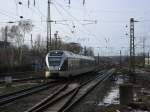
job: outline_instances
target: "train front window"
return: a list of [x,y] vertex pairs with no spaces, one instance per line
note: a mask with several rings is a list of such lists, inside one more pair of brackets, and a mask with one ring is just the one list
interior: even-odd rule
[[52,66],[59,66],[61,62],[61,57],[49,57],[48,61],[49,59],[49,65]]

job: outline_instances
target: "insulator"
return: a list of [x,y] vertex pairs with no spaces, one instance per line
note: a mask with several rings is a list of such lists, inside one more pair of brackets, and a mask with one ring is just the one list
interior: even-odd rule
[[35,0],[34,1],[34,7],[36,3]]
[[83,6],[85,4],[85,0],[83,0]]
[[28,9],[30,5],[30,0],[28,0]]
[[22,5],[22,2],[18,2],[19,5]]
[[20,16],[20,18],[23,18],[23,16]]

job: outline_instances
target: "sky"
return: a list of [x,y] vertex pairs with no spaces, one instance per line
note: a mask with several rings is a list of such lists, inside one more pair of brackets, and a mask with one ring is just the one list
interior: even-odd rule
[[[70,6],[68,3],[69,0],[51,0],[51,19],[57,23],[52,22],[52,36],[57,31],[62,40],[66,42],[77,42],[84,46],[93,47],[96,55],[99,53],[101,55],[119,55],[119,50],[122,50],[122,54],[129,54],[129,35],[124,35],[129,33],[130,18],[134,18],[140,22],[135,23],[135,35],[136,53],[142,52],[142,44],[143,38],[146,38],[146,52],[150,51],[150,10],[149,3],[150,5],[150,0],[86,0],[83,7],[83,0],[70,0]],[[28,9],[28,0],[1,0],[0,5],[0,27],[7,25],[13,25],[7,21],[18,21],[21,19],[18,17],[23,16],[23,19],[28,19],[32,20],[34,26],[32,32],[31,32],[35,40],[38,34],[41,34],[44,40],[46,39],[46,29],[47,7],[47,0],[35,0],[35,7],[34,4],[34,0],[30,0],[30,5]],[[29,33],[26,37],[26,41],[30,40]],[[18,2],[22,2],[22,5],[19,5]]]

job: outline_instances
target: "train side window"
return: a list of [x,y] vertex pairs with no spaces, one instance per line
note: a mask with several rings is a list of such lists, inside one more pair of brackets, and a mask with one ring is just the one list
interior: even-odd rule
[[61,70],[64,71],[68,70],[68,59],[66,59],[63,64]]
[[68,60],[68,70],[72,70],[73,65],[73,61],[70,57]]

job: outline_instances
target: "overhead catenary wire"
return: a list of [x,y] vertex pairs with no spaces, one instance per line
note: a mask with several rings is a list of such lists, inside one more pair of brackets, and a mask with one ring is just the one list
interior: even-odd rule
[[[98,36],[96,35],[91,31],[89,30],[90,28],[88,30],[88,27],[84,26],[83,27],[82,20],[80,20],[77,18],[72,14],[71,15],[67,14],[72,18],[74,19],[70,20],[71,23],[71,21],[75,21],[74,23],[76,26],[76,23],[80,25],[77,25],[77,30],[81,31],[81,33],[83,33],[87,35],[90,34],[89,36],[91,35],[93,37],[97,39],[100,39],[96,37]],[[34,7],[30,5],[31,10],[34,10],[34,13],[35,11],[38,16],[39,14],[41,18],[42,16],[47,17],[45,16],[44,15],[46,14],[42,14],[44,13],[41,11],[44,11],[39,9],[42,7],[38,7],[39,3],[37,3],[38,0],[36,0],[36,5],[35,7]],[[66,19],[66,23],[64,19],[62,20],[55,20],[56,22],[56,24],[61,24],[68,28],[69,30],[74,29],[70,26],[72,26],[68,21],[67,23],[68,19],[67,21]],[[115,21],[111,20],[110,21],[104,20],[103,22],[103,20],[100,22],[105,23],[121,23],[121,24],[125,22],[127,21],[117,20],[113,20]],[[7,13],[6,13],[2,11],[2,13],[5,13],[0,15],[3,15],[8,17],[11,19],[16,20],[16,18],[19,18],[16,16],[14,16],[10,13],[11,14]],[[32,19],[32,21],[37,23],[41,21],[42,23],[47,21],[43,19],[44,20],[39,20],[39,18],[37,18],[37,20]],[[140,22],[150,22],[150,20],[140,20]],[[57,7],[56,11],[57,9],[60,10],[58,11],[62,13],[63,12],[59,9],[60,7],[58,9],[58,4],[57,6]],[[67,9],[62,5],[65,10]],[[2,23],[6,23],[4,22],[0,22],[0,23],[4,24]],[[77,33],[71,33],[74,35]],[[40,25],[39,27],[42,29],[42,28]],[[65,23],[67,24],[65,26],[64,22]],[[15,0],[13,1],[17,1],[19,0]],[[105,36],[103,35],[103,37],[107,37]],[[16,6],[18,7],[17,4]],[[68,10],[67,11],[70,13]],[[66,10],[65,12],[67,13]],[[54,3],[53,5],[55,5]],[[12,16],[10,17],[8,16]],[[16,11],[17,13],[17,10]]]
[[[10,14],[5,14],[7,13],[0,12],[1,14],[6,16],[10,18],[17,19],[14,17],[10,16]],[[17,14],[18,12],[18,7],[17,3],[19,3],[15,0],[13,1],[15,1],[16,9]],[[42,17],[44,14],[43,15],[37,6],[36,8],[39,12],[39,13]],[[27,5],[21,2],[20,3],[22,4],[19,4],[25,7],[27,6]],[[33,8],[30,7],[30,9],[32,9],[32,11],[36,12],[33,10]],[[13,21],[13,23],[19,22],[17,21]],[[29,5],[29,0],[28,1],[28,8],[30,4]],[[7,22],[0,22],[3,23],[9,23]],[[35,22],[34,19],[33,21]],[[36,22],[38,22],[37,20]],[[19,15],[19,14],[18,13],[18,15]],[[42,20],[42,22],[43,22],[43,21]]]
[[[30,7],[27,9],[31,9],[29,10],[31,11],[39,15],[39,16],[43,16],[46,17],[39,9],[38,7]],[[22,5],[24,9],[25,8],[29,7],[28,6],[28,4],[24,4]],[[36,9],[36,10],[35,11],[35,9]]]
[[[39,5],[39,1],[40,0],[36,1],[36,3],[37,1],[36,6],[34,2],[34,6],[38,11],[41,15],[42,16],[46,17],[46,15],[42,13],[42,12],[39,7],[41,7]],[[35,0],[34,1],[35,3]]]
[[10,16],[10,15],[0,11],[0,14],[8,17],[12,19],[15,19],[16,21],[17,18],[13,16]]
[[[57,7],[54,3],[54,5],[57,11],[61,16],[61,17],[64,19],[60,21],[60,22],[65,22],[65,24],[61,23],[60,24],[66,25],[67,28],[71,31],[72,31],[71,27],[67,22],[67,20],[65,20],[62,13],[61,12]],[[59,22],[59,20],[57,21],[56,19],[56,25],[57,23],[58,22]],[[72,34],[75,36],[76,36],[73,32]]]
[[14,0],[14,1],[16,8],[16,14],[19,18],[19,15],[18,4],[17,0]]
[[[90,31],[83,25],[82,24],[79,20],[75,17],[67,10],[59,3],[55,1],[56,5],[58,5],[60,7],[71,17],[81,26],[82,26],[84,30],[83,30],[82,34],[84,31],[85,33],[86,34],[90,35],[96,38],[96,35],[92,34],[91,31]],[[85,31],[86,31],[87,32],[85,32]]]

